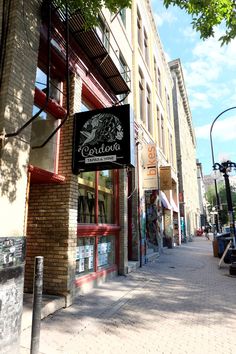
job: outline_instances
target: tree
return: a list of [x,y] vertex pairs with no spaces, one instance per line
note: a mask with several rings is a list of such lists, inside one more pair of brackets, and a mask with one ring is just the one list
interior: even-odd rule
[[[221,210],[219,212],[219,217],[222,225],[223,224],[227,224],[229,220],[228,219],[228,212],[226,195],[225,186],[224,182],[223,181],[219,183],[218,184],[218,192],[221,206]],[[206,193],[206,198],[209,204],[209,206],[208,211],[211,212],[212,211],[212,207],[216,207],[217,203],[214,186],[213,185],[208,188],[208,189]],[[236,189],[234,185],[231,186],[231,190],[232,204],[236,206]]]
[[102,8],[105,7],[109,9],[112,13],[116,13],[120,10],[127,7],[130,7],[131,5],[132,0],[58,0],[57,3],[60,6],[65,6],[66,2],[67,3],[69,8],[72,12],[79,9],[83,14],[85,20],[88,26],[95,26],[98,22],[98,15],[100,11],[101,13]]
[[195,30],[199,32],[202,39],[206,39],[210,37],[214,37],[214,31],[215,27],[223,23],[225,27],[225,32],[223,36],[218,39],[222,45],[230,42],[236,35],[236,0],[162,0],[167,9],[170,5],[177,6],[184,10],[192,16],[192,25]]

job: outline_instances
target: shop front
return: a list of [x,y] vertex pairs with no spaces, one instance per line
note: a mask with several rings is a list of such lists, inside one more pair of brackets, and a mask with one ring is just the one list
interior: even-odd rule
[[82,108],[82,112],[75,115],[74,120],[73,161],[73,170],[74,174],[78,175],[78,217],[76,257],[76,286],[81,289],[86,287],[91,281],[97,283],[102,279],[115,274],[119,271],[120,237],[120,221],[119,217],[120,203],[120,193],[122,189],[119,182],[119,169],[128,166],[132,166],[130,144],[131,146],[131,130],[130,109],[129,105],[96,110],[90,109],[84,104]]
[[117,274],[119,261],[119,239],[120,229],[118,216],[119,214],[119,200],[118,196],[119,186],[119,170],[103,170],[103,171],[81,172],[78,178],[78,220],[77,235],[76,258],[76,287],[82,287],[91,282],[99,282],[99,280],[112,275]]

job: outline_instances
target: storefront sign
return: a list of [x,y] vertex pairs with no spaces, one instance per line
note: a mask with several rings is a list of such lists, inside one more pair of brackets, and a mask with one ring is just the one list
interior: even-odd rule
[[143,146],[142,155],[143,162],[144,166],[143,183],[143,188],[146,189],[158,189],[158,167],[157,160],[156,145],[154,144],[148,144]]
[[131,148],[134,144],[131,138],[133,129],[131,128],[130,109],[130,105],[120,106],[78,113],[74,118],[73,160],[73,173],[77,174],[81,171],[88,171],[114,169],[124,168],[126,166],[134,166],[131,150]]
[[163,190],[171,190],[172,188],[172,182],[171,167],[169,166],[161,166],[160,169],[160,189]]

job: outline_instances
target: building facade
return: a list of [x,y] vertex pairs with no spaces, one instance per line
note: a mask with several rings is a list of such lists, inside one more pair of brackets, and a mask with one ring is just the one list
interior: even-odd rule
[[[185,196],[180,203],[186,228],[189,234],[197,227],[199,215],[198,204],[193,182],[196,170],[195,157],[195,139],[186,102],[186,92],[182,90],[183,77],[179,78],[179,67],[168,66],[153,17],[150,1],[133,0],[131,8],[122,10],[117,14],[111,14],[106,8],[100,13],[97,27],[90,29],[84,27],[84,19],[80,12],[65,12],[56,7],[55,2],[33,0],[24,4],[19,0],[14,0],[14,6],[7,0],[1,14],[2,23],[1,34],[3,51],[1,57],[0,136],[1,187],[0,270],[2,284],[0,314],[3,337],[1,344],[7,353],[13,353],[19,344],[19,338],[23,292],[32,293],[33,287],[35,256],[44,256],[44,272],[43,293],[65,296],[65,306],[69,306],[78,292],[83,292],[116,274],[126,274],[129,270],[129,261],[139,261],[141,266],[148,261],[148,256],[162,250],[163,246],[171,247],[173,242],[181,244],[181,226],[179,208],[179,195]],[[122,158],[130,157],[128,161],[120,163],[115,152],[121,148],[124,135],[127,139]],[[14,314],[14,322],[8,315],[9,311]],[[181,106],[181,111],[176,111],[175,105]],[[180,151],[184,159],[179,162]]]
[[169,64],[174,83],[173,90],[173,95],[176,142],[177,163],[178,169],[179,191],[180,214],[181,222],[181,229],[182,239],[185,240],[191,235],[195,235],[196,229],[200,227],[200,210],[198,190],[196,155],[196,141],[192,121],[191,113],[190,109],[180,60],[177,59],[170,62]]
[[150,1],[132,1],[132,9],[133,29],[132,33],[133,41],[133,87],[134,113],[137,132],[136,136],[138,188],[138,205],[141,236],[141,258],[145,260],[145,256],[153,249],[161,249],[167,238],[172,242],[174,234],[178,238],[179,232],[178,227],[179,223],[178,202],[178,191],[175,144],[174,123],[172,99],[172,78],[156,28]]
[[204,182],[204,178],[202,169],[202,165],[197,159],[197,169],[198,187],[199,196],[200,214],[200,227],[203,228],[207,223],[207,212],[207,205],[205,187]]
[[[116,107],[126,102],[130,107],[128,119],[132,119],[132,95],[129,95],[131,84],[130,69],[132,65],[131,17],[129,8],[116,16],[105,10],[100,14],[98,27],[87,31],[83,26],[84,22],[79,12],[71,13],[69,22],[64,12],[57,9],[52,2],[31,1],[22,7],[21,1],[15,1],[13,6],[4,7],[1,20],[8,18],[9,22],[2,34],[5,54],[1,59],[1,118],[0,122],[1,142],[1,228],[0,232],[1,256],[1,300],[0,317],[3,324],[1,345],[7,353],[16,352],[19,342],[19,337],[23,295],[23,291],[32,293],[33,287],[35,256],[44,256],[44,271],[43,294],[63,295],[65,299],[65,306],[69,306],[73,301],[75,294],[114,275],[127,273],[128,263],[128,248],[127,243],[128,221],[128,170],[125,166],[117,164],[104,164],[104,169],[100,167],[93,170],[80,170],[75,174],[72,168],[74,130],[75,120],[82,119],[80,115],[109,107]],[[114,117],[111,123],[106,112],[102,117],[93,119],[83,126],[83,147],[92,139],[96,129],[97,134],[100,126],[100,135],[95,140],[100,143],[102,131],[106,133],[107,150],[112,148],[110,142],[114,140],[114,129],[111,124],[116,125],[116,137],[120,142],[125,132]],[[10,310],[13,315],[15,324],[8,315]],[[100,150],[105,148],[101,143]],[[94,142],[94,152],[97,147]]]

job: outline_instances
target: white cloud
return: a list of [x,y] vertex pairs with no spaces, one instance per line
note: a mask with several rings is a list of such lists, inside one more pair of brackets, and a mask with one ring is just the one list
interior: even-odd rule
[[190,41],[193,42],[197,39],[199,38],[199,37],[196,31],[191,28],[193,27],[188,27],[184,28],[180,28],[179,32],[186,38]]
[[185,78],[186,84],[189,88],[190,87],[209,86],[209,82],[215,81],[219,78],[220,68],[214,62],[210,64],[207,60],[203,58],[204,59],[195,60],[191,62],[186,63],[184,67],[185,67]]
[[190,89],[189,92],[189,96],[190,106],[192,109],[199,108],[197,107],[208,109],[206,108],[211,108],[211,104],[208,97],[205,93],[194,91],[191,93]]
[[154,12],[154,19],[156,23],[157,27],[161,27],[162,25],[166,23],[170,24],[176,21],[177,18],[176,17],[171,11],[172,10],[166,10],[164,11],[158,12]]
[[[232,116],[225,119],[216,121],[213,127],[212,132],[212,138],[215,140],[223,142],[234,140],[236,140],[236,116]],[[210,130],[211,124],[206,124],[206,125],[195,127],[195,133],[197,138],[204,139],[209,139],[210,137]]]
[[232,81],[233,76],[232,76],[231,72],[236,69],[236,40],[233,40],[228,46],[221,46],[218,38],[224,33],[219,29],[217,29],[215,38],[210,38],[204,41],[198,41],[192,49],[189,59],[183,65],[184,75],[189,97],[190,105],[192,109],[199,108],[209,108],[217,103],[215,101],[219,100],[224,103],[226,107],[231,105],[236,104],[236,93],[235,86]]

